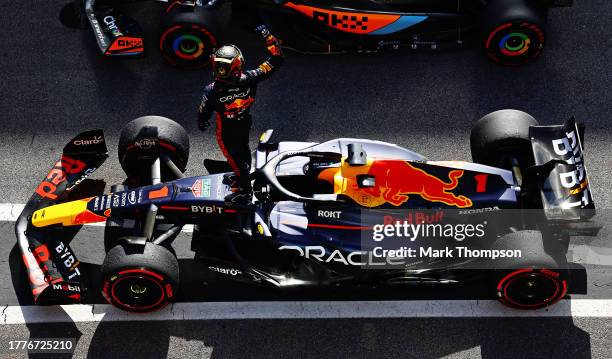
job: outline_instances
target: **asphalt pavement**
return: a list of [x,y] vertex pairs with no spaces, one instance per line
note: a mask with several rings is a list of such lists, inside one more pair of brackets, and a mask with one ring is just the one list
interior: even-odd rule
[[[410,148],[432,159],[470,160],[469,133],[472,123],[489,112],[511,107],[531,113],[543,124],[559,124],[573,116],[587,125],[585,154],[596,205],[603,210],[602,222],[610,223],[612,148],[612,30],[612,3],[606,0],[577,1],[573,8],[551,10],[546,54],[537,62],[518,68],[504,68],[489,62],[480,49],[471,47],[455,50],[331,56],[306,56],[287,52],[284,69],[260,86],[254,112],[253,145],[259,132],[272,127],[278,140],[322,141],[341,136],[383,140]],[[222,159],[212,131],[202,133],[197,130],[196,111],[203,86],[211,79],[209,71],[185,71],[163,65],[155,45],[158,9],[154,3],[133,4],[130,11],[147,30],[148,53],[144,59],[119,62],[100,59],[91,32],[64,28],[57,18],[64,1],[6,2],[0,3],[2,47],[0,51],[0,108],[1,120],[0,153],[0,203],[24,203],[60,153],[62,147],[74,134],[87,129],[104,128],[111,157],[94,175],[113,183],[124,180],[116,155],[120,126],[136,117],[153,114],[169,117],[181,123],[191,134],[191,155],[188,176],[203,172],[203,158]],[[12,339],[65,336],[79,338],[76,357],[200,357],[207,358],[260,357],[400,357],[431,358],[447,356],[459,358],[542,357],[603,358],[612,356],[612,341],[608,334],[612,326],[611,318],[567,318],[450,319],[446,318],[188,321],[79,323],[4,325],[0,331],[1,345]],[[16,280],[13,223],[0,221],[0,305],[28,304]],[[241,288],[214,287],[205,293],[185,293],[184,301],[291,300],[297,298],[335,300],[337,293],[280,294]],[[587,274],[585,298],[610,298],[612,283],[608,266],[583,262]],[[83,261],[95,267],[103,256],[100,228],[91,227],[82,232],[73,246]],[[228,41],[243,47],[248,65],[255,66],[266,56],[258,38],[229,23]],[[351,293],[353,299],[424,298],[409,291],[402,293]],[[479,292],[465,289],[432,293],[432,298],[481,299]],[[608,248],[612,233],[607,225],[593,245]],[[177,242],[177,252],[186,259],[189,255],[187,239]],[[101,302],[101,298],[92,296],[91,303]],[[3,350],[0,357],[10,354]]]

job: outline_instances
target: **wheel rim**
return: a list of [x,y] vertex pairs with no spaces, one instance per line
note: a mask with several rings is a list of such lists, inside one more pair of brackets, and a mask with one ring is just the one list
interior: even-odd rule
[[566,288],[566,282],[552,275],[557,273],[549,271],[538,271],[526,269],[517,271],[510,274],[501,280],[498,286],[498,294],[501,296],[501,300],[517,307],[530,308],[543,306],[551,304],[562,298],[565,294]]
[[527,62],[529,59],[537,57],[541,52],[543,48],[545,39],[543,30],[535,24],[524,22],[519,23],[507,23],[491,31],[486,42],[486,46],[489,56],[493,58],[496,62],[503,62],[516,65]]
[[210,55],[217,45],[217,41],[215,35],[206,28],[195,24],[181,24],[172,27],[164,31],[160,38],[159,47],[166,61],[173,65],[189,68],[197,68],[202,67],[210,63]]
[[506,35],[500,40],[499,45],[500,50],[504,55],[513,57],[522,55],[526,53],[529,49],[531,44],[531,39],[525,34],[521,32],[513,32]]
[[203,41],[198,37],[194,35],[190,34],[183,34],[178,36],[174,39],[172,47],[175,55],[183,59],[188,60],[192,60],[196,59],[200,57],[204,54],[205,50],[205,46]]
[[143,274],[131,274],[118,278],[112,285],[111,295],[114,301],[122,307],[132,310],[137,310],[141,311],[153,309],[164,303],[167,296],[164,287],[159,278],[142,273]]

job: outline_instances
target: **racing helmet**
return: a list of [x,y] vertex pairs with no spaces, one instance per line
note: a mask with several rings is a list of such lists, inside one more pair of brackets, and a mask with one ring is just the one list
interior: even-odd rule
[[238,47],[234,45],[224,45],[217,50],[212,56],[212,63],[215,79],[223,81],[229,81],[240,77],[243,72],[245,63],[242,53]]

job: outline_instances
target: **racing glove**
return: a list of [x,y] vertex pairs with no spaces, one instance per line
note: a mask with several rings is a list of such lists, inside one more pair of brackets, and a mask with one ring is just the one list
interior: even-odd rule
[[269,30],[266,25],[262,24],[255,28],[255,32],[261,34],[262,38],[267,39],[272,36]]

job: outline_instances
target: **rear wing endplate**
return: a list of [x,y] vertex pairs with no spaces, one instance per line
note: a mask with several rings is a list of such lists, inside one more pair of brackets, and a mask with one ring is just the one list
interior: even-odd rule
[[584,161],[583,150],[584,126],[578,126],[573,117],[563,125],[551,126],[531,126],[530,133],[532,148],[536,166],[543,170],[539,173],[539,183],[541,198],[547,218],[551,220],[585,220],[594,216],[595,212],[594,203],[590,189],[588,176]]

